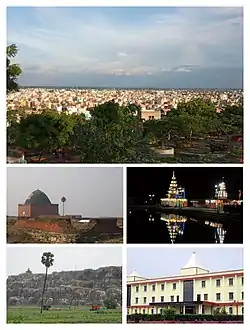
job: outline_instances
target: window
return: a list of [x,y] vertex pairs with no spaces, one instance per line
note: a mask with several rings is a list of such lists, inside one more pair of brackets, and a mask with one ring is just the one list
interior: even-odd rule
[[201,301],[201,295],[199,294],[197,294],[197,301]]
[[171,298],[171,302],[174,302],[174,296],[169,297]]
[[233,292],[229,292],[229,300],[234,300],[234,293]]
[[152,303],[155,303],[155,297],[152,297]]
[[138,294],[139,290],[139,286],[136,286],[136,291]]
[[127,314],[129,315],[129,310],[127,310]]
[[143,314],[147,313],[146,312],[145,308],[144,310],[143,308]]
[[220,287],[221,285],[221,281],[222,280],[218,279],[216,281],[216,287]]
[[233,308],[231,307],[229,307],[229,314],[233,314]]
[[216,293],[216,300],[219,301],[221,300],[221,294],[220,293]]
[[244,307],[242,307],[242,316],[244,313]]
[[208,294],[204,294],[204,301],[207,301],[208,299]]
[[177,295],[177,302],[179,302],[179,295]]
[[161,284],[161,290],[164,291],[165,287],[165,285],[163,284]]
[[137,314],[137,309],[135,309],[135,314]]
[[205,314],[205,309],[203,304],[202,307],[202,314]]
[[206,286],[206,281],[202,281],[201,284],[202,284],[202,288],[205,288]]
[[244,285],[244,277],[241,277],[241,285]]
[[155,291],[155,285],[152,285],[152,291]]
[[144,304],[146,304],[147,300],[147,298],[145,296],[143,299]]
[[135,298],[135,304],[138,304],[138,298]]
[[154,309],[151,309],[151,314],[154,314]]
[[164,302],[164,296],[161,296],[161,302]]
[[244,292],[241,292],[241,299],[244,300]]
[[163,312],[163,309],[160,309],[160,314],[164,313]]
[[233,278],[229,278],[228,280],[229,286],[233,286]]
[[147,292],[147,286],[144,286],[144,292]]
[[173,283],[173,290],[176,290],[176,283]]

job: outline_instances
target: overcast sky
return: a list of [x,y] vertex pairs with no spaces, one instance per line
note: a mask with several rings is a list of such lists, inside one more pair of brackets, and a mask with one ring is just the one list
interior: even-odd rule
[[[118,167],[114,168],[96,167],[92,168],[74,167],[59,168],[51,167],[12,167],[7,169],[7,215],[17,216],[17,205],[25,202],[30,193],[37,189],[42,190],[49,198],[52,204],[60,204],[61,197],[65,196],[67,200],[65,204],[65,214],[81,214],[85,217],[118,217],[123,215],[122,206],[122,183],[123,179],[122,174],[122,168]],[[61,204],[60,211],[62,211]]]
[[20,50],[16,59],[23,69],[23,73],[20,78],[20,83],[24,85],[77,86],[95,87],[180,88],[242,88],[243,66],[243,9],[238,7],[104,7],[10,7],[7,11],[7,42],[17,44]]
[[41,257],[44,252],[50,252],[54,254],[55,260],[53,267],[50,268],[50,273],[54,271],[78,270],[89,269],[87,268],[96,269],[105,266],[122,266],[122,247],[112,246],[99,247],[97,246],[87,247],[76,245],[60,246],[50,245],[28,246],[7,245],[7,275],[15,275],[26,272],[28,268],[34,273],[40,273],[44,272],[44,267],[41,263]]
[[135,269],[143,277],[159,277],[179,275],[180,273],[180,269],[185,266],[194,251],[196,253],[196,257],[199,264],[206,269],[210,271],[218,271],[239,269],[243,268],[243,248],[214,247],[209,248],[191,248],[187,247],[183,248],[169,247],[151,248],[153,247],[141,248],[128,248],[127,259],[127,269],[129,274]]

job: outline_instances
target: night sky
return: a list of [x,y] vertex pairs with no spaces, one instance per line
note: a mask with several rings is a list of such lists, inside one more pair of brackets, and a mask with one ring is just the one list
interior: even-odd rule
[[173,170],[174,170],[178,185],[183,186],[186,190],[186,197],[188,200],[195,199],[208,199],[214,197],[214,186],[224,177],[229,198],[236,199],[238,196],[238,191],[243,189],[243,169],[240,167],[186,167],[188,168],[180,167],[176,168],[171,166],[172,167],[149,167],[139,168],[141,167],[131,168],[133,167],[127,169],[127,194],[129,198],[133,198],[135,203],[143,202],[148,194],[155,194],[157,200],[159,201],[168,191],[172,176]]

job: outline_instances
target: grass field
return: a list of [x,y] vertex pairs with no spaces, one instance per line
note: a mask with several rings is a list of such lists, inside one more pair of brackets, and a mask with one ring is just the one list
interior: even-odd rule
[[101,312],[91,311],[86,307],[70,307],[72,308],[62,307],[57,309],[55,308],[48,311],[44,311],[41,315],[39,306],[35,307],[24,306],[20,307],[8,307],[7,314],[7,323],[67,323],[122,323],[122,315],[121,308],[114,310],[105,310]]

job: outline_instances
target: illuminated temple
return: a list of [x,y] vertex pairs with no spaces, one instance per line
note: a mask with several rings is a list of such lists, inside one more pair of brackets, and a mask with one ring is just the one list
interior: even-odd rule
[[187,201],[185,194],[185,189],[179,186],[178,185],[175,175],[174,171],[173,170],[173,174],[169,188],[167,196],[163,198],[161,198],[161,204],[162,206],[181,207],[187,206],[188,199]]

